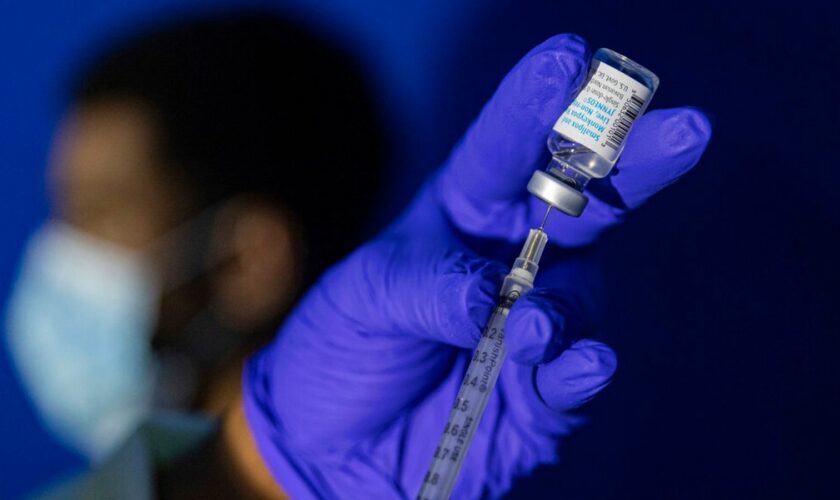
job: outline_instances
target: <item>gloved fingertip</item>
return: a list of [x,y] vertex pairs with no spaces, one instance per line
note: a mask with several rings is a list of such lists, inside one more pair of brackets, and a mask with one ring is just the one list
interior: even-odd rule
[[480,338],[481,330],[489,317],[497,301],[498,288],[505,270],[500,264],[463,257],[440,285],[440,304],[439,323],[446,324],[444,330],[449,330],[448,343],[462,347],[474,347]]
[[522,101],[520,104],[524,110],[536,111],[541,124],[551,126],[573,96],[573,92],[580,86],[587,73],[589,58],[589,46],[583,38],[572,34],[563,34],[551,37],[531,51],[511,74],[516,76],[515,93]]
[[611,182],[627,209],[634,209],[642,204],[653,195],[677,180],[691,170],[699,161],[711,137],[711,123],[704,112],[696,108],[685,107],[651,111],[640,118],[632,130],[626,147]]
[[500,275],[494,267],[489,266],[484,268],[480,272],[470,276],[469,283],[465,291],[466,301],[468,304],[468,315],[471,321],[480,329],[485,323],[497,300],[498,290],[500,280],[498,275]]
[[534,48],[530,53],[546,50],[561,50],[584,57],[588,52],[588,44],[584,38],[579,35],[572,33],[565,33],[561,34],[552,35]]
[[615,352],[605,344],[585,338],[575,343],[551,363],[539,367],[536,376],[537,389],[544,402],[554,409],[560,411],[576,408],[587,402],[610,383],[617,367],[617,360]]
[[506,341],[508,352],[512,360],[521,364],[532,365],[542,363],[553,358],[568,345],[569,333],[567,329],[568,322],[563,314],[555,308],[553,303],[540,295],[532,293],[519,300],[512,310],[509,316],[506,329]]
[[521,364],[533,365],[541,362],[550,341],[553,328],[551,320],[544,312],[537,310],[515,316],[508,322],[506,339],[509,339],[507,349],[512,360]]
[[711,137],[712,131],[711,123],[706,113],[697,108],[687,107],[677,109],[673,116],[669,117],[664,123],[667,133],[664,138],[664,143],[675,153],[692,150],[702,153]]
[[577,79],[581,77],[588,65],[589,53],[589,46],[585,39],[575,34],[559,34],[551,37],[530,51],[524,60],[527,61],[540,54],[545,54],[551,56],[551,60],[554,62],[564,75]]

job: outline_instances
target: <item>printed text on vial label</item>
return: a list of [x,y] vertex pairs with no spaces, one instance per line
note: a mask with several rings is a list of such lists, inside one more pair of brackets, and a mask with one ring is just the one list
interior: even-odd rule
[[605,63],[600,63],[592,72],[591,77],[582,90],[555,124],[554,130],[569,140],[583,145],[609,161],[615,160],[633,123],[640,113],[651,92],[641,83]]

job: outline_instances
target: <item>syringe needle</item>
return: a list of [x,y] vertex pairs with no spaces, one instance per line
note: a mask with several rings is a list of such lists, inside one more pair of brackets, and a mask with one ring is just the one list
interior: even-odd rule
[[552,206],[550,205],[549,204],[541,224],[539,228],[540,231],[543,231],[545,225],[550,212],[551,212]]

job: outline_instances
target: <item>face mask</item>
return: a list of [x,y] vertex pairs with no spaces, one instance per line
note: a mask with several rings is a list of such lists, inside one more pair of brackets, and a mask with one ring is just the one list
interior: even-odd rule
[[58,437],[94,462],[101,460],[130,434],[149,411],[153,382],[152,356],[149,337],[155,326],[159,292],[154,273],[141,256],[90,237],[60,222],[49,222],[30,240],[7,313],[8,344],[22,381],[45,423]]

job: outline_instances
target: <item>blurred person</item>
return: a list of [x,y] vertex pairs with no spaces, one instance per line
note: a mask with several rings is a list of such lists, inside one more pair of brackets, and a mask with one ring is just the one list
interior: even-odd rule
[[7,314],[7,341],[21,380],[45,425],[63,442],[94,463],[102,462],[150,415],[158,410],[197,411],[218,416],[237,395],[243,358],[270,338],[302,288],[359,241],[376,189],[381,149],[376,113],[365,83],[348,56],[286,21],[264,12],[244,12],[165,25],[114,44],[84,65],[56,133],[49,166],[50,217],[28,243]]

